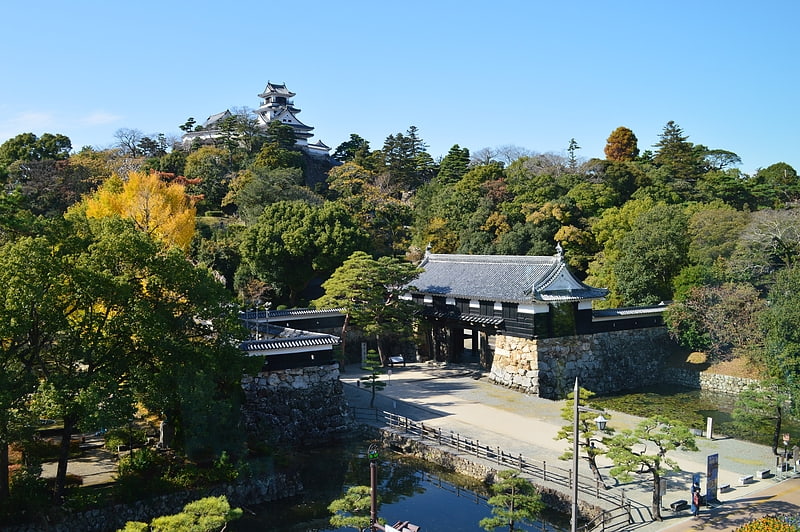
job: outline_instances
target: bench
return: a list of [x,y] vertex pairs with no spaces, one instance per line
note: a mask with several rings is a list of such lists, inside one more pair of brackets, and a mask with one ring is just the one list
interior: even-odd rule
[[756,471],[756,475],[755,473],[756,478],[761,479],[769,478],[771,475],[770,469],[766,469],[764,470],[760,470]]
[[687,509],[689,506],[687,501],[685,500],[679,500],[670,504],[670,508],[673,513],[678,512]]
[[394,364],[402,364],[405,368],[406,364],[404,357],[402,355],[400,356],[395,356],[389,357],[389,366],[394,366]]
[[725,493],[723,492],[727,492],[731,490],[731,488],[730,484],[723,484],[719,486],[719,488],[720,492]]
[[745,485],[752,481],[753,479],[753,475],[747,475],[739,477],[739,481],[740,485]]

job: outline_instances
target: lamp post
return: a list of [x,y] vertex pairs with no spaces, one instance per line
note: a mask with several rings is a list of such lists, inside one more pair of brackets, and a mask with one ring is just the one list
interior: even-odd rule
[[602,415],[602,411],[579,406],[579,392],[578,379],[576,376],[574,387],[573,402],[574,400],[573,441],[573,465],[572,470],[573,474],[572,485],[571,532],[577,532],[578,504],[578,481],[579,445],[578,441],[579,435],[579,416],[580,412],[590,412],[600,414],[594,420],[599,431],[605,430],[607,421]]
[[369,446],[368,451],[368,457],[370,461],[370,493],[371,497],[370,516],[370,523],[369,532],[376,532],[377,515],[377,469],[378,449],[377,445],[374,444]]

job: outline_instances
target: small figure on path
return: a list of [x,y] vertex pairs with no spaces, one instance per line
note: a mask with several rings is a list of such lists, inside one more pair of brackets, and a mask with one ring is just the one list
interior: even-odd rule
[[691,511],[693,516],[698,516],[700,504],[700,486],[694,483],[692,487],[691,504]]

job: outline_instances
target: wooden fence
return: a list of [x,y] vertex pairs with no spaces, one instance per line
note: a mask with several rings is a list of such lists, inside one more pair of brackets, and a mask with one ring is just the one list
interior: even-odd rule
[[[504,467],[518,470],[534,481],[540,480],[545,483],[558,486],[571,494],[573,478],[572,469],[549,464],[545,461],[523,456],[521,453],[510,453],[497,446],[491,446],[451,431],[444,431],[440,428],[426,427],[424,423],[386,411],[360,408],[353,411],[356,421],[379,424],[390,428],[397,432],[453,449],[457,452],[468,454]],[[578,475],[578,492],[608,503],[613,508],[604,511],[593,520],[577,529],[583,532],[608,531],[616,530],[622,525],[628,525],[631,521],[630,502],[625,499],[624,493],[620,496],[608,493],[600,481]]]

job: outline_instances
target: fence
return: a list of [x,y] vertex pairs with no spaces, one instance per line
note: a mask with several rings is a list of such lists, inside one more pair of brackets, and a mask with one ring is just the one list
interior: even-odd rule
[[[463,436],[452,431],[444,432],[439,428],[426,427],[423,423],[390,412],[360,408],[353,411],[356,422],[377,423],[419,439],[454,449],[459,453],[463,453],[507,467],[515,469],[534,480],[572,490],[574,476],[572,470],[549,464],[545,461],[507,452],[498,446],[493,447]],[[621,497],[608,493],[599,480],[579,476],[577,480],[579,492],[610,504],[612,510],[605,510],[593,520],[578,529],[585,532],[612,530],[624,520],[625,525],[630,522],[630,503],[625,500],[624,491]]]

